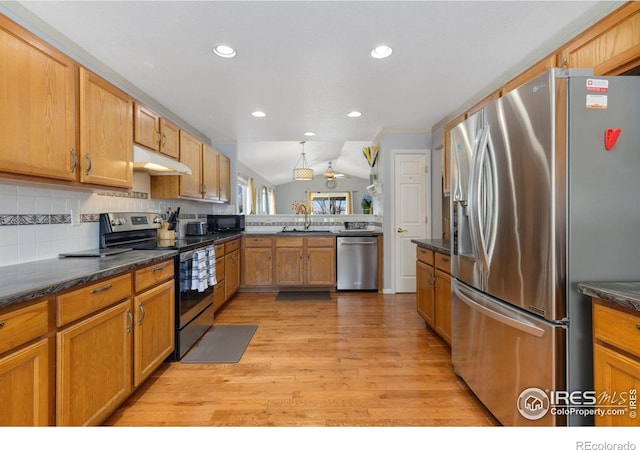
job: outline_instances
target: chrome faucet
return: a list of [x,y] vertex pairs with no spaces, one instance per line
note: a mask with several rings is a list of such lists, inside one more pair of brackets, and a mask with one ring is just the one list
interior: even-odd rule
[[301,208],[303,208],[304,212],[304,231],[308,231],[309,228],[311,224],[311,220],[309,216],[309,213],[308,208],[306,205],[302,205]]

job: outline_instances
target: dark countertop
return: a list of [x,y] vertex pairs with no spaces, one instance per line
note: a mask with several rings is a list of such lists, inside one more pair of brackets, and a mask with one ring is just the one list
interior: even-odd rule
[[421,247],[422,247],[441,253],[446,254],[450,254],[451,250],[451,244],[450,240],[438,239],[412,239],[411,242],[416,244]]
[[298,236],[302,237],[325,236],[378,236],[383,234],[382,232],[365,230],[348,230],[336,232],[327,230],[314,230],[306,232],[302,231],[287,230],[285,231],[264,232],[254,231],[244,232],[245,235],[250,236]]
[[0,267],[0,308],[64,290],[85,283],[101,279],[173,257],[179,252],[175,250],[133,250],[128,252],[110,256],[101,257],[53,258],[20,264]]
[[577,287],[579,292],[586,295],[610,301],[624,307],[640,311],[640,282],[594,282],[592,283],[578,283]]

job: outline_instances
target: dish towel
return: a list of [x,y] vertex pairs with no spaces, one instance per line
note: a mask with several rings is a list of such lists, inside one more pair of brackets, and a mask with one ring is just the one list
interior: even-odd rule
[[191,289],[202,292],[210,286],[217,284],[215,270],[215,253],[214,248],[211,246],[203,249],[199,249],[194,252],[192,265],[191,282]]

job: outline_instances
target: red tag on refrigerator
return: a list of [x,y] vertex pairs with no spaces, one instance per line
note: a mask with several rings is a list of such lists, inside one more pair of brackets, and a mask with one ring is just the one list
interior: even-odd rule
[[606,150],[610,150],[614,147],[621,132],[621,128],[617,128],[615,129],[606,129],[605,132],[604,142]]

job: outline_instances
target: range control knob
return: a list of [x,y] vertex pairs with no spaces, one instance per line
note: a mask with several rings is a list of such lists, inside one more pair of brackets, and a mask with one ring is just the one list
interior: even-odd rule
[[160,223],[160,225],[163,221],[163,220],[160,216],[156,216],[155,218],[154,216],[153,223]]

